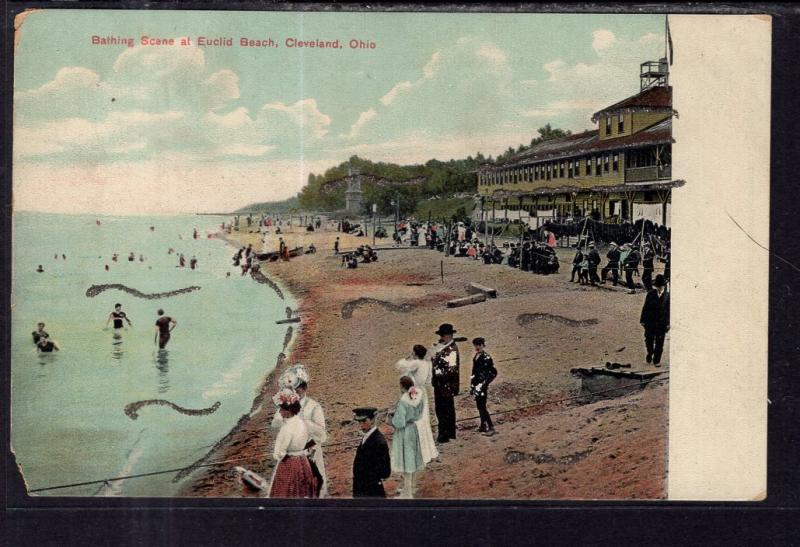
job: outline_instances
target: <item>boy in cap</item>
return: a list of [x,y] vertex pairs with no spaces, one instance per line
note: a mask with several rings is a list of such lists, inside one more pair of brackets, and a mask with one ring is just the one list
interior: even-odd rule
[[488,386],[494,380],[497,375],[497,371],[495,367],[491,356],[485,350],[485,339],[481,337],[477,337],[472,340],[475,351],[473,362],[472,374],[470,380],[471,387],[470,392],[475,398],[477,408],[480,416],[481,422],[478,431],[491,436],[495,433],[491,417],[486,407],[488,395]]
[[438,443],[444,443],[456,438],[456,423],[454,398],[459,392],[459,372],[460,362],[458,349],[452,337],[456,332],[452,324],[441,324],[436,333],[439,337],[438,343],[434,345],[432,353],[432,363],[435,410],[438,422]]
[[362,439],[357,449],[353,465],[353,497],[386,497],[386,495],[382,481],[391,475],[391,465],[388,445],[386,439],[378,429],[375,423],[376,408],[368,407],[354,409],[354,420],[358,422],[363,435]]

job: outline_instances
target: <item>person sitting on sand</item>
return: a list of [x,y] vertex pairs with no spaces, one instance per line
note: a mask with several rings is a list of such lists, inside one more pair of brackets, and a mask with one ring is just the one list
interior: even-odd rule
[[164,309],[160,309],[156,312],[159,316],[155,323],[155,338],[154,342],[158,343],[160,349],[164,349],[170,339],[172,330],[173,330],[177,324],[176,320],[168,316],[164,316]]
[[132,324],[125,312],[122,311],[122,304],[118,303],[114,306],[114,311],[112,311],[108,317],[106,327],[113,318],[114,324],[114,329],[120,329],[124,327],[123,320],[127,321],[128,325],[132,327]]
[[348,264],[348,269],[356,269],[358,266],[358,262],[356,256],[351,254],[349,256],[347,264]]
[[38,352],[49,353],[54,351],[60,351],[60,348],[54,341],[50,340],[49,335],[45,333],[39,340],[37,344],[36,348]]
[[40,322],[37,325],[37,330],[33,331],[32,334],[34,344],[37,344],[41,338],[45,336],[50,336],[44,329],[46,323]]

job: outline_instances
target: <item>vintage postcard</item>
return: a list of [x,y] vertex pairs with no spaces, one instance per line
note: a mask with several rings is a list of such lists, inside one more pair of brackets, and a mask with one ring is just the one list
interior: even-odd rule
[[[30,496],[61,496],[573,500],[754,499],[765,495],[766,258],[747,238],[768,241],[770,18],[636,14],[114,11],[45,9],[23,12],[15,18],[11,440],[18,471]],[[755,258],[735,273],[721,264],[731,253],[698,244],[702,235],[743,248]],[[733,424],[723,418],[737,408],[743,414]],[[732,322],[743,312],[751,318],[745,326]],[[745,295],[734,277],[751,281]]]

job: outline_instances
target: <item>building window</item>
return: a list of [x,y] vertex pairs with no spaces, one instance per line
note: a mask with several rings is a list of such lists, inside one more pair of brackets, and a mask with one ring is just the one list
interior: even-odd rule
[[624,132],[624,113],[620,112],[618,116],[618,133],[621,133],[620,134]]
[[619,154],[614,154],[613,159],[613,172],[616,173],[619,171]]
[[586,158],[586,174],[587,176],[591,176],[592,172],[592,158],[590,158],[592,157]]
[[573,177],[574,179],[574,172],[573,161],[570,161],[568,167],[568,178],[572,179]]
[[551,178],[551,172],[552,164],[548,163],[547,166],[547,180],[550,180]]
[[611,116],[606,116],[605,119],[605,132],[606,136],[611,134],[611,130],[612,124]]
[[604,172],[607,173],[609,172],[610,155],[608,154],[603,156],[604,160]]
[[595,176],[601,176],[602,172],[602,156],[598,156],[594,159],[596,160],[595,172]]
[[560,178],[564,178],[565,172],[565,162],[561,162],[560,165],[559,176]]

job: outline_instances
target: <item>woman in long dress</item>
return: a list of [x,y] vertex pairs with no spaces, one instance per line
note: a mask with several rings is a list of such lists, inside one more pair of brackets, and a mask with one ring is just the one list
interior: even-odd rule
[[[279,387],[292,389],[297,393],[300,399],[301,408],[299,415],[304,421],[310,437],[315,443],[309,450],[309,457],[317,469],[321,482],[317,486],[320,492],[318,497],[323,498],[327,497],[328,485],[322,446],[327,440],[327,434],[326,423],[323,410],[319,403],[307,395],[308,383],[310,379],[308,372],[302,364],[295,364],[287,369],[278,379]],[[284,422],[280,412],[276,412],[271,425],[272,429],[280,429]]]
[[430,414],[429,395],[432,378],[432,366],[430,361],[426,359],[427,349],[423,346],[418,344],[413,347],[413,359],[401,359],[396,365],[401,375],[408,376],[413,380],[424,406],[417,424],[420,440],[420,445],[424,463],[428,463],[439,456],[435,443],[430,420]]
[[423,460],[420,446],[418,429],[416,423],[420,416],[424,403],[411,378],[403,375],[400,380],[402,395],[396,406],[391,422],[395,430],[392,439],[391,466],[393,471],[403,473],[404,483],[401,498],[413,498],[415,472],[424,468],[425,464]]
[[305,422],[298,414],[301,408],[299,396],[292,389],[281,389],[272,399],[278,407],[284,422],[276,438],[273,454],[274,459],[278,462],[272,477],[269,493],[269,498],[310,498],[317,497],[316,480],[312,471],[307,454],[306,446],[310,438]]

